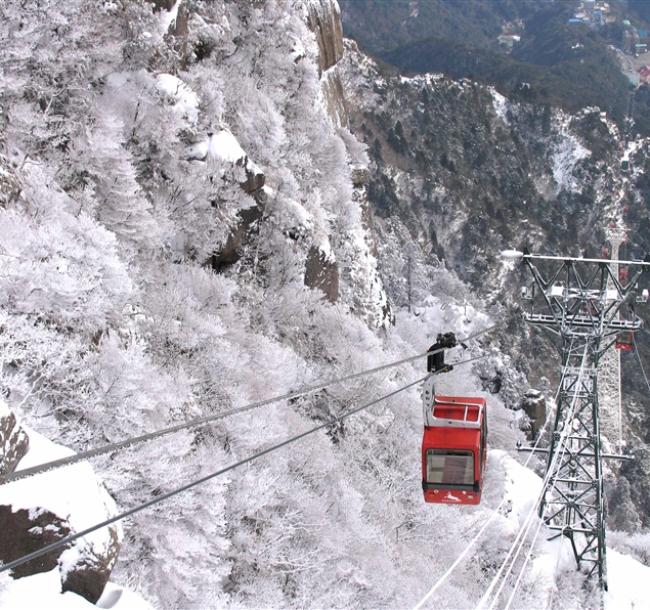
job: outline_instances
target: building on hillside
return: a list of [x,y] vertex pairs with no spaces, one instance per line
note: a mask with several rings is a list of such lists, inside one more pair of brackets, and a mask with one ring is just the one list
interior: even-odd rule
[[640,79],[641,82],[646,83],[650,82],[650,65],[645,65],[638,69],[637,71],[639,75]]
[[519,43],[521,39],[521,36],[517,34],[502,34],[498,36],[498,40],[499,44],[505,47],[509,50],[512,50],[514,44]]

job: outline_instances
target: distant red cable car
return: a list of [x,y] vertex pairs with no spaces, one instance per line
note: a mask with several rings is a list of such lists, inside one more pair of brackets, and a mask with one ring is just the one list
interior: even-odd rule
[[619,266],[618,274],[619,276],[619,280],[622,284],[623,283],[627,282],[629,278],[629,271],[627,267],[625,266]]
[[484,398],[476,397],[456,397],[435,395],[432,377],[425,381],[423,393],[425,424],[422,445],[422,483],[425,501],[433,503],[458,504],[480,504],[487,450],[487,431],[486,402]]
[[619,350],[628,351],[634,351],[634,339],[632,331],[624,331],[617,334],[615,345],[615,349]]

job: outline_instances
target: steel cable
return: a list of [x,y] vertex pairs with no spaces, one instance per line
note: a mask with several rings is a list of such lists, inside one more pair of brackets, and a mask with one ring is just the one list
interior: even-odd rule
[[[153,440],[179,431],[204,425],[283,400],[291,400],[314,392],[323,389],[332,385],[365,376],[410,362],[441,352],[447,348],[443,348],[426,352],[377,367],[304,387],[299,390],[252,403],[217,414],[201,417],[149,433],[128,438],[124,440],[48,462],[0,476],[0,485],[15,481],[113,452],[123,450],[135,445]],[[458,341],[458,343],[463,343],[489,332],[499,325],[494,325],[481,331],[472,334]]]
[[394,396],[422,382],[428,376],[425,376],[398,389],[355,408],[299,434],[267,448],[236,462],[166,493],[159,495],[144,503],[121,513],[93,526],[65,537],[42,548],[0,566],[0,572],[9,570],[49,553],[91,533],[128,517],[219,476],[306,437],[314,433],[337,423],[376,404]]
[[650,382],[648,379],[638,348],[635,336],[633,332],[633,341],[634,347],[640,367],[646,384],[650,393]]

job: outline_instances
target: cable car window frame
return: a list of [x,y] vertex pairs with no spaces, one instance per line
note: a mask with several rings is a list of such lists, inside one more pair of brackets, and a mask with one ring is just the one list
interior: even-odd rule
[[487,425],[487,419],[484,415],[481,425],[479,463],[480,468],[481,472],[485,461],[485,455],[487,448],[487,432],[488,434]]
[[[475,483],[475,461],[476,457],[473,451],[469,450],[441,449],[436,449],[428,448],[426,451],[426,478],[425,483],[428,485],[449,487],[472,488]],[[448,482],[444,481],[444,471],[445,465],[439,469],[441,481],[434,481],[430,479],[431,473],[430,456],[440,456],[461,457],[470,458],[470,469],[465,462],[464,471],[464,478],[461,482],[457,480]]]

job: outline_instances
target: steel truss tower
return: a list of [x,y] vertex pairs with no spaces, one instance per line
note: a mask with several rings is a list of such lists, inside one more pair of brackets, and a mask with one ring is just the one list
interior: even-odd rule
[[607,589],[605,530],[606,509],[604,504],[602,459],[610,457],[601,453],[598,380],[598,368],[606,351],[625,333],[633,333],[641,327],[641,322],[633,312],[632,302],[647,299],[647,291],[635,298],[638,278],[649,265],[645,262],[625,262],[636,270],[629,275],[629,281],[622,283],[609,260],[569,258],[533,255],[524,251],[523,262],[532,275],[533,282],[522,289],[522,298],[530,302],[530,308],[524,315],[526,321],[549,332],[554,336],[561,355],[562,372],[553,431],[547,452],[547,477],[539,512],[548,527],[556,532],[553,538],[564,536],[569,539],[578,567],[590,576],[597,574],[600,587]]

